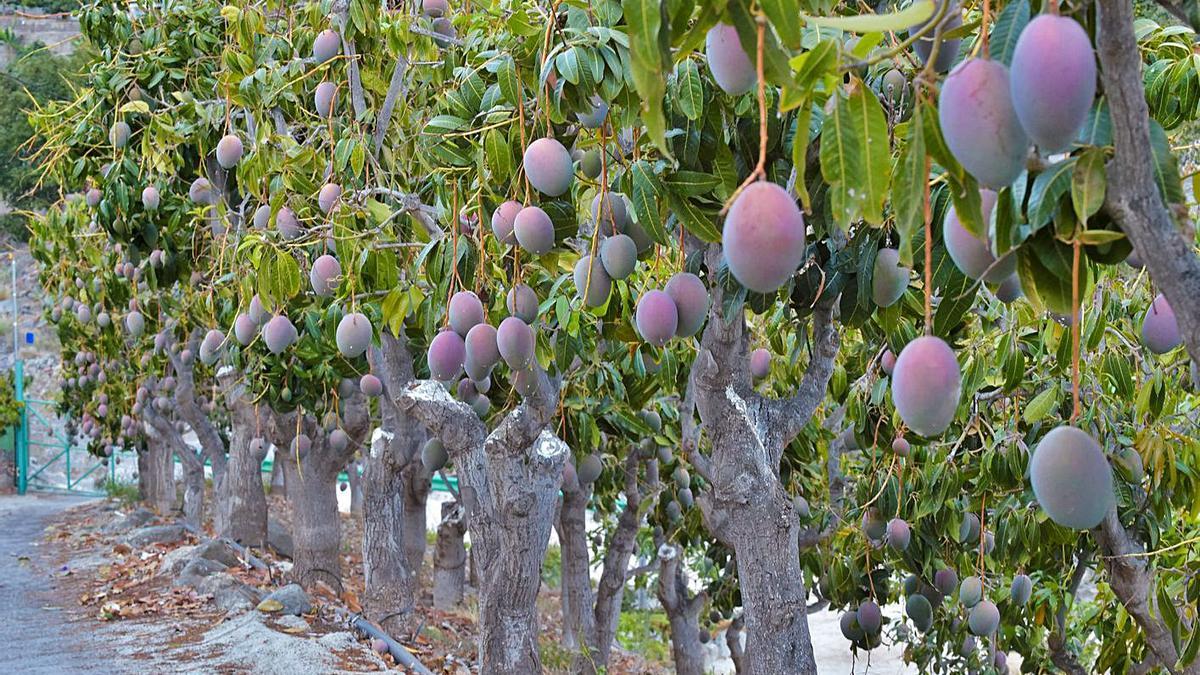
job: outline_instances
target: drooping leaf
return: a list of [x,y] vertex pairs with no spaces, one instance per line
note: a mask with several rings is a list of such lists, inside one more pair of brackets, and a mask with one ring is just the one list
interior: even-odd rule
[[1105,197],[1106,187],[1105,157],[1103,151],[1097,148],[1090,148],[1079,155],[1071,178],[1071,197],[1075,215],[1079,222],[1084,223],[1101,208]]
[[669,244],[669,239],[662,222],[660,207],[665,191],[658,176],[654,174],[650,164],[645,160],[639,160],[631,166],[630,174],[632,183],[630,196],[636,220],[656,243],[665,245]]
[[901,265],[912,267],[912,245],[914,234],[925,224],[924,201],[928,173],[922,121],[922,106],[918,103],[915,107],[909,125],[909,134],[897,162],[891,194],[896,227],[900,237],[899,252]]
[[890,166],[889,155],[888,131],[882,108],[873,93],[860,83],[847,96],[838,98],[832,115],[827,118],[822,132],[820,152],[822,174],[829,185],[834,220],[844,229],[860,218],[874,224],[882,223],[882,210],[887,191]]
[[996,19],[989,38],[988,45],[990,58],[1006,65],[1010,65],[1017,40],[1030,19],[1030,9],[1029,0],[1016,0],[1009,3]]
[[663,110],[663,100],[666,90],[666,72],[669,67],[670,52],[669,28],[665,22],[666,5],[655,0],[622,0],[624,15],[629,27],[631,68],[634,85],[642,102],[643,121],[653,143],[668,159],[672,156],[666,137],[667,122]]

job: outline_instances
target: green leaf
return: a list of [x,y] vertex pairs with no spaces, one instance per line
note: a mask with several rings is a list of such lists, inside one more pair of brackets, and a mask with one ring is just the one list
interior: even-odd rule
[[698,68],[695,62],[691,59],[684,59],[676,68],[674,84],[675,94],[675,102],[679,109],[689,120],[696,121],[700,119],[703,114],[704,106],[703,89]]
[[1150,140],[1155,172],[1155,179],[1164,200],[1167,204],[1186,204],[1187,200],[1183,193],[1182,184],[1176,159],[1170,148],[1170,144],[1166,134],[1161,125],[1152,119],[1150,123]]
[[520,92],[521,84],[517,76],[515,61],[510,57],[506,57],[501,61],[499,69],[497,71],[497,79],[501,94],[510,105],[517,106],[521,96]]
[[811,212],[811,198],[807,186],[808,149],[810,141],[810,125],[813,108],[811,104],[805,104],[798,109],[795,122],[796,128],[793,140],[793,150],[792,155],[793,167],[796,173],[795,190],[806,212]]
[[855,16],[821,17],[802,15],[808,25],[820,28],[829,28],[858,33],[901,31],[907,30],[908,27],[920,24],[932,17],[934,10],[933,0],[917,0],[904,9],[886,14],[862,14]]
[[798,49],[801,45],[802,35],[800,6],[798,0],[759,0],[759,5],[785,45],[792,49]]
[[486,163],[496,181],[503,182],[512,174],[514,161],[512,151],[503,132],[497,129],[492,129],[484,136],[484,147]]
[[1126,238],[1123,232],[1112,230],[1084,230],[1078,234],[1077,238],[1083,245],[1098,245],[1112,242]]
[[892,189],[892,202],[896,227],[900,237],[899,254],[901,265],[912,267],[912,244],[915,233],[923,227],[925,222],[924,199],[928,176],[922,119],[923,108],[919,103],[914,107],[913,116],[909,123],[909,135],[897,161]]
[[716,226],[716,210],[708,211],[702,209],[692,201],[686,197],[673,191],[667,191],[668,203],[683,227],[690,233],[705,242],[716,243],[721,241],[721,232]]
[[695,171],[680,170],[665,176],[664,181],[671,191],[684,196],[699,196],[709,193],[721,184],[721,179],[716,175]]
[[149,106],[147,102],[143,101],[128,101],[121,106],[119,110],[120,114],[137,113],[145,114],[149,113]]
[[655,0],[623,0],[622,4],[630,38],[631,69],[635,88],[642,102],[643,119],[652,142],[668,159],[672,157],[666,138],[666,120],[663,110],[663,99],[666,89],[666,79],[664,74],[670,63],[669,30],[664,21],[666,5]]
[[836,40],[828,39],[822,39],[808,51],[792,58],[788,63],[794,72],[794,86],[801,91],[809,91],[828,74],[833,72],[837,65],[837,55],[839,44]]
[[1040,393],[1025,406],[1022,417],[1026,424],[1032,424],[1043,419],[1058,406],[1061,393],[1059,385],[1056,381],[1050,388]]
[[670,242],[662,222],[660,204],[665,191],[658,176],[654,174],[650,164],[645,160],[639,160],[632,165],[630,171],[632,186],[630,197],[636,219],[653,241],[667,246]]
[[1029,0],[1016,0],[1009,3],[996,19],[989,38],[988,45],[990,58],[1006,65],[1011,65],[1012,56],[1018,37],[1030,20],[1030,9]]
[[555,67],[564,77],[567,81],[574,85],[578,85],[581,80],[581,74],[578,47],[573,47],[557,55],[555,59]]
[[1097,148],[1089,148],[1079,155],[1071,181],[1071,195],[1075,215],[1080,223],[1084,223],[1101,208],[1105,197],[1106,185],[1105,159],[1104,152]]
[[888,185],[889,161],[889,138],[883,110],[873,93],[859,83],[847,97],[837,99],[833,114],[827,118],[822,131],[820,151],[822,174],[830,186],[829,190],[834,219],[843,230],[861,218],[872,224],[881,224],[883,215],[882,211]]
[[[788,65],[788,56],[776,39],[774,31],[766,30],[764,34],[763,59],[763,68],[766,81],[781,86],[789,83],[791,74]],[[728,18],[737,31],[740,42],[753,63],[756,59],[757,43],[757,22],[742,1],[734,1],[728,7]]]
[[1072,180],[1071,176],[1076,159],[1070,158],[1051,165],[1038,175],[1034,182],[1029,199],[1028,219],[1031,229],[1036,231],[1051,221],[1057,209],[1059,200],[1071,188]]

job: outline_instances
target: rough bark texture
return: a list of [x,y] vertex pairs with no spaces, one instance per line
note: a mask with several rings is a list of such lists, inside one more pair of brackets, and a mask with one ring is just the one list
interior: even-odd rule
[[278,459],[283,450],[276,447],[275,461],[273,462],[270,477],[270,494],[277,495],[286,497],[286,487],[285,474],[281,463]]
[[165,462],[173,469],[173,457],[178,456],[183,469],[184,494],[182,510],[184,520],[195,527],[201,527],[204,508],[204,463],[203,456],[195,452],[188,446],[172,421],[154,409],[152,405],[147,405],[142,415],[152,443],[157,442],[164,447],[166,457]]
[[441,509],[441,521],[437,530],[437,541],[434,554],[433,601],[434,607],[442,610],[454,608],[462,603],[466,569],[467,553],[464,544],[464,536],[466,532],[465,515],[463,508],[457,501],[443,503]]
[[689,595],[681,563],[681,550],[677,547],[663,543],[658,548],[659,567],[657,593],[659,600],[668,616],[670,626],[672,654],[677,675],[705,675],[705,666],[699,632],[699,615],[707,599],[704,593],[693,596]]
[[537,615],[535,603],[541,580],[541,568],[557,502],[557,494],[568,449],[548,428],[558,401],[558,386],[541,373],[536,393],[507,415],[490,435],[470,407],[452,398],[443,386],[435,382],[414,383],[402,396],[400,404],[442,439],[459,473],[460,489],[480,576],[480,624],[479,653],[481,673],[522,674],[541,672],[537,641]]
[[1166,297],[1175,314],[1180,334],[1193,361],[1200,362],[1200,263],[1191,240],[1177,227],[1157,188],[1149,131],[1149,114],[1143,87],[1142,58],[1133,29],[1133,4],[1125,0],[1099,0],[1100,25],[1096,35],[1101,74],[1112,123],[1114,155],[1108,166],[1105,208],[1141,255],[1157,286]]
[[[710,481],[710,487],[697,497],[707,530],[735,552],[746,628],[746,668],[753,673],[816,673],[806,613],[807,601],[799,555],[801,530],[792,500],[778,479],[781,456],[786,445],[805,425],[824,396],[838,348],[838,336],[831,319],[835,297],[821,298],[814,310],[811,358],[795,396],[784,399],[767,399],[753,390],[748,369],[748,342],[743,313],[726,322],[720,288],[710,285],[713,301],[701,345],[690,375],[688,398],[693,397],[712,450],[710,457],[704,457],[694,443],[688,447],[693,466]],[[718,269],[719,249],[713,245],[706,256],[710,270]],[[691,410],[685,405],[684,416],[691,417]]]
[[1148,648],[1160,666],[1170,673],[1200,673],[1200,663],[1194,663],[1182,672],[1173,668],[1178,656],[1171,630],[1162,622],[1160,613],[1152,606],[1151,595],[1154,584],[1154,573],[1150,568],[1142,546],[1134,541],[1122,525],[1114,507],[1108,514],[1097,529],[1093,533],[1097,541],[1112,590],[1141,629]]
[[358,460],[353,460],[344,468],[347,474],[348,484],[347,488],[350,493],[350,514],[354,516],[361,516],[363,513],[363,490],[362,479],[360,473],[360,464]]
[[267,443],[261,442],[256,452],[251,446],[253,440],[261,433],[262,417],[268,411],[258,410],[247,401],[239,400],[238,404],[230,408],[232,424],[227,466],[221,478],[215,482],[215,494],[214,527],[218,537],[227,538],[247,546],[261,547],[265,545],[267,534],[267,505],[260,468],[267,452]]
[[[165,350],[171,362],[176,375],[176,385],[173,397],[176,407],[176,413],[191,427],[200,443],[204,455],[210,462],[215,483],[221,479],[226,465],[226,445],[220,434],[218,429],[196,399],[196,386],[194,374],[194,364],[184,364],[172,344]],[[200,329],[196,329],[188,341],[188,347],[195,354],[199,354],[201,335]]]
[[[425,545],[425,496],[428,492],[429,478],[420,462],[420,448],[425,436],[418,423],[392,401],[413,378],[411,356],[402,337],[396,338],[386,332],[381,337],[381,347],[370,352],[373,368],[385,385],[385,395],[379,399],[382,421],[381,432],[363,458],[363,566],[366,583],[364,608],[366,616],[394,635],[409,631],[419,587],[419,573]],[[412,541],[414,533],[419,539],[419,547]]]
[[144,445],[138,452],[138,469],[139,489],[142,499],[161,515],[166,515],[174,511],[176,498],[172,453],[168,445],[162,442],[151,442]]
[[563,646],[577,652],[575,672],[586,672],[585,663],[592,659],[587,650],[594,641],[595,627],[593,611],[594,598],[589,571],[590,567],[589,546],[586,529],[586,507],[591,495],[590,485],[580,485],[578,480],[563,482],[561,503],[556,524],[560,547],[561,563],[561,600],[563,619]]
[[735,670],[738,675],[746,674],[745,656],[742,641],[744,622],[744,618],[740,615],[732,619],[726,630],[725,638]]
[[[327,441],[328,437],[312,415],[304,415],[297,424],[297,412],[275,414],[271,441],[280,449],[275,458],[283,465],[287,487],[287,497],[293,520],[292,533],[294,544],[292,576],[299,583],[308,586],[321,580],[341,591],[340,551],[341,537],[340,518],[337,508],[336,484],[337,476],[366,434],[369,423],[365,401],[360,393],[342,401],[342,426],[352,440],[344,450],[335,453]],[[308,436],[312,444],[306,452],[298,452],[292,443],[298,431]]]

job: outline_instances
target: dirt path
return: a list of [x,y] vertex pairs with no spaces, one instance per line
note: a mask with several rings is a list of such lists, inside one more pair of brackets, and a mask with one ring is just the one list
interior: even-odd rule
[[120,663],[110,660],[112,652],[89,640],[79,626],[73,625],[66,609],[53,605],[56,601],[48,591],[51,583],[41,565],[39,547],[43,530],[49,520],[63,510],[89,500],[76,497],[43,495],[0,496],[0,646],[0,672],[34,675],[45,673],[104,674],[129,672]]

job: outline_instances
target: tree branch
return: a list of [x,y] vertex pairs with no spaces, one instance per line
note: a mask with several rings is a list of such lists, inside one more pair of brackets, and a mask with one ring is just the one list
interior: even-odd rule
[[1111,118],[1115,153],[1109,164],[1105,209],[1130,239],[1135,249],[1141,253],[1154,279],[1174,311],[1181,335],[1193,361],[1200,362],[1200,262],[1192,246],[1175,225],[1159,193],[1154,175],[1154,163],[1151,149],[1148,112],[1143,85],[1141,54],[1133,30],[1133,5],[1127,0],[1099,0],[1100,27],[1097,31],[1097,43],[1103,81]]
[[1154,579],[1145,557],[1138,555],[1144,552],[1142,546],[1134,541],[1119,520],[1115,506],[1109,512],[1098,528],[1092,531],[1098,542],[1111,587],[1130,615],[1140,627],[1148,647],[1160,664],[1170,664],[1164,666],[1169,673],[1176,673],[1173,667],[1178,657],[1171,632],[1158,617],[1149,599]]
[[488,435],[485,425],[468,405],[453,398],[440,383],[428,380],[411,382],[397,401],[400,407],[418,420],[443,441],[448,451],[453,455],[465,453],[481,447]]
[[381,150],[397,100],[407,91],[407,80],[406,75],[408,67],[408,58],[400,55],[397,59],[390,81],[389,87],[377,120],[374,135],[374,154],[377,158]]
[[839,334],[833,323],[833,308],[837,297],[831,295],[818,302],[813,314],[813,340],[810,360],[796,393],[789,398],[773,400],[768,407],[768,427],[780,435],[780,445],[785,446],[801,431],[825,396],[839,346]]
[[[226,463],[226,448],[218,430],[196,400],[195,389],[194,363],[186,365],[171,344],[165,350],[176,374],[177,381],[174,393],[174,397],[179,415],[184,419],[196,434],[204,454],[212,464],[214,479],[218,479],[223,474]],[[201,331],[198,327],[187,340],[187,347],[194,354],[199,354],[200,336]]]

